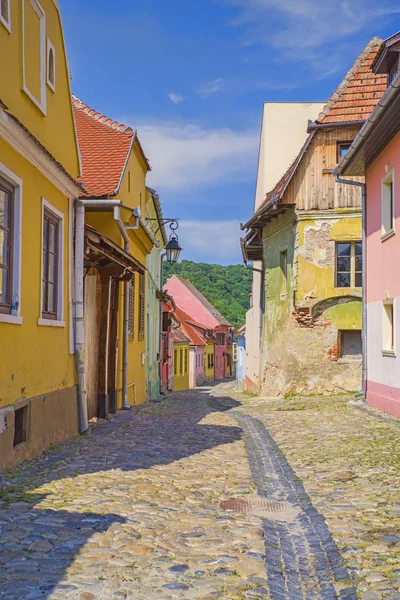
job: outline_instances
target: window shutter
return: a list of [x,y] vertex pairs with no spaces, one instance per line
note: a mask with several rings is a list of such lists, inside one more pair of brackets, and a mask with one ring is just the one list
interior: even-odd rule
[[144,339],[145,319],[145,277],[143,273],[140,273],[140,285],[139,294],[140,298],[139,313],[139,339]]
[[135,277],[134,275],[132,279],[129,283],[129,313],[128,332],[130,336],[134,336],[134,314],[135,292]]

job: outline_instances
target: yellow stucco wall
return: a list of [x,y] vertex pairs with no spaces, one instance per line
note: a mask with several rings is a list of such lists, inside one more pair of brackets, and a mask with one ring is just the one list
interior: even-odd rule
[[[144,336],[139,336],[140,277],[137,272],[134,277],[135,289],[134,334],[129,338],[128,361],[128,402],[133,405],[142,403],[146,401],[146,350],[147,320],[145,314],[145,329]],[[146,189],[146,179],[147,169],[142,157],[135,143],[127,163],[125,172],[115,198],[121,200],[125,208],[121,208],[121,217],[125,224],[135,225],[135,220],[132,216],[132,210],[140,205],[143,218],[145,214],[147,194]],[[108,237],[123,249],[124,243],[111,211],[105,212],[87,212],[85,217],[87,223]],[[130,242],[130,254],[145,267],[146,263],[146,257],[151,251],[154,246],[141,226],[138,230],[129,230]],[[123,285],[120,285],[120,291],[118,336],[119,340],[117,390],[118,388],[118,408],[122,407],[122,352],[123,330]]]
[[[20,306],[23,323],[19,325],[0,322],[0,407],[4,407],[13,403],[22,397],[31,397],[69,387],[75,384],[74,358],[69,352],[70,317],[69,308],[69,201],[39,171],[12,149],[0,137],[0,150],[1,162],[16,175],[23,180],[22,207],[22,245]],[[64,215],[64,291],[63,289],[65,327],[39,326],[40,311],[42,242],[41,238],[42,224],[42,196]]]
[[[45,14],[45,44],[48,37],[55,49],[56,77],[55,93],[44,81],[44,90],[46,101],[46,118],[41,110],[23,90],[23,65],[25,60],[27,87],[40,102],[40,90],[41,84],[39,68],[46,74],[47,47],[42,64],[39,59],[40,31],[36,14],[33,10],[30,0],[14,0],[10,3],[11,9],[11,34],[0,22],[0,45],[2,56],[6,56],[8,60],[3,60],[0,75],[1,100],[7,105],[9,109],[56,158],[73,177],[77,176],[79,169],[79,162],[71,102],[68,66],[66,60],[60,15],[53,0],[40,0],[40,4]],[[25,6],[25,36],[22,28],[23,14]],[[26,46],[23,51],[23,40]]]
[[187,390],[189,389],[189,344],[179,343],[181,344],[175,343],[174,346],[174,391]]
[[[211,381],[215,379],[215,342],[207,342],[204,352],[204,374],[206,380]],[[209,368],[208,365],[208,358],[209,354],[212,358],[212,362],[213,366]]]
[[[335,242],[342,242],[361,241],[362,233],[361,215],[359,212],[351,215],[343,211],[337,211],[333,218],[328,219],[322,214],[317,217],[302,218],[298,223],[298,243],[299,251],[298,255],[296,299],[298,303],[311,298],[317,299],[322,298],[339,297],[361,292],[361,288],[336,288],[335,283]],[[327,238],[328,244],[323,248],[319,248],[323,243],[315,243],[315,248],[313,252],[302,252],[302,248],[310,248],[310,240],[306,237],[315,232],[322,237],[320,242],[323,242],[323,237]],[[321,227],[326,227],[323,233]]]

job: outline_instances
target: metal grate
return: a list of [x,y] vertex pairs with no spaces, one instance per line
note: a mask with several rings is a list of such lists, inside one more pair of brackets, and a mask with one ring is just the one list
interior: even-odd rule
[[246,498],[231,498],[225,501],[220,501],[220,506],[223,510],[230,511],[241,514],[250,514],[271,519],[290,521],[294,519],[300,512],[299,508],[292,505],[286,502],[282,502],[273,500],[269,500],[255,495],[253,495]]

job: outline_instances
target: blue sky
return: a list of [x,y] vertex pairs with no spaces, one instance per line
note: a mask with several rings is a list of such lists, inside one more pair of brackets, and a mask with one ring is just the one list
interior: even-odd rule
[[99,111],[136,128],[153,169],[147,182],[160,193],[165,216],[181,218],[179,233],[184,251],[182,258],[227,264],[241,263],[239,223],[251,215],[254,197],[261,110],[263,101],[326,101],[358,54],[374,34],[385,38],[400,29],[400,6],[396,0],[333,0],[326,2],[319,0],[147,0],[139,2],[132,0],[60,0],[74,94]]

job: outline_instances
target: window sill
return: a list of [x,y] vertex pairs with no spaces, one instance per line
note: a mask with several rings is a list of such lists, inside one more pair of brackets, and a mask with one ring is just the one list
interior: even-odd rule
[[382,350],[382,355],[385,356],[392,357],[396,357],[396,352],[393,350]]
[[395,234],[395,230],[393,229],[391,229],[381,235],[381,241],[385,241],[387,239],[391,237]]
[[48,319],[43,318],[39,318],[38,321],[38,325],[41,326],[46,326],[57,327],[61,328],[65,327],[65,321]]
[[7,314],[0,313],[0,322],[2,322],[19,325],[23,324],[23,320],[22,316],[18,316]]
[[6,19],[2,16],[0,14],[0,23],[5,27],[7,31],[11,34],[11,23],[6,21]]

